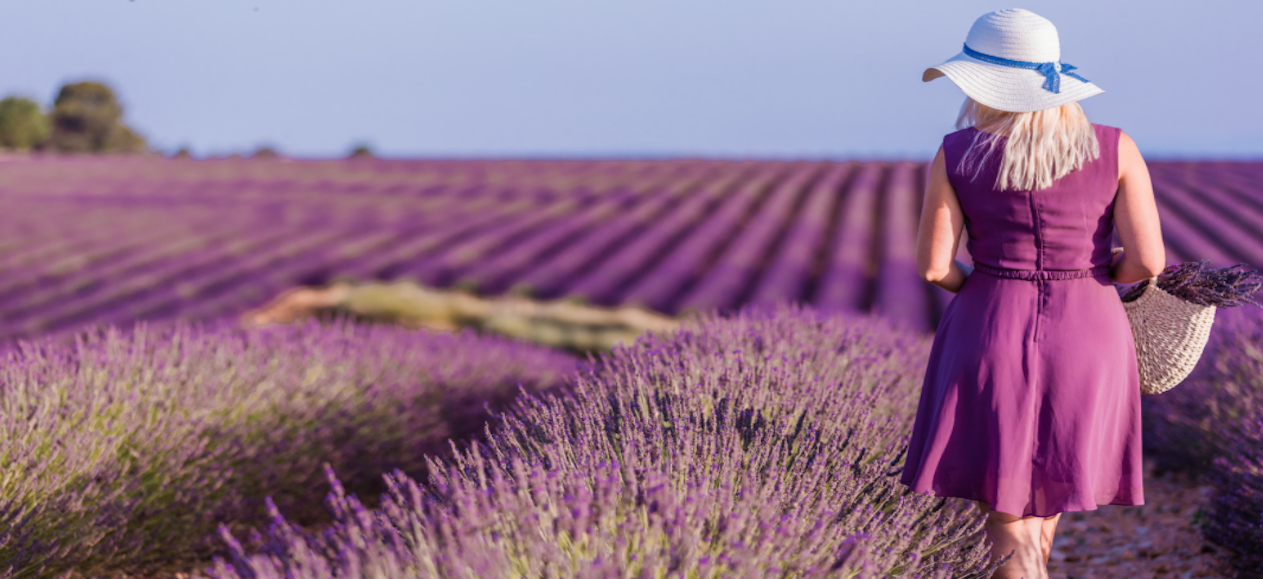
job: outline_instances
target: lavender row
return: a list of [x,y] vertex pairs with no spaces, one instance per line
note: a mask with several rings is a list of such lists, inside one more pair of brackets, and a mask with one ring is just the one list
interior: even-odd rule
[[917,203],[917,180],[915,172],[920,168],[907,162],[891,167],[882,210],[882,236],[878,249],[881,253],[881,266],[878,272],[873,310],[920,330],[929,330],[930,315],[925,293],[925,284],[918,271],[916,239],[921,208]]
[[868,287],[870,256],[873,243],[877,197],[883,172],[881,164],[869,163],[862,167],[844,194],[845,198],[839,205],[834,221],[838,224],[826,249],[828,254],[824,264],[814,300],[818,306],[828,309],[867,310],[869,301]]
[[181,283],[193,289],[187,293],[199,292],[208,280],[227,275],[273,253],[300,250],[322,241],[327,242],[336,239],[329,231],[319,230],[299,236],[286,236],[261,228],[261,239],[248,236],[226,247],[215,248],[147,263],[125,276],[103,280],[101,291],[73,300],[49,303],[45,308],[31,308],[18,310],[16,317],[5,329],[12,335],[33,336],[41,331],[88,323],[96,312],[106,311],[111,307],[144,301],[152,294],[167,291],[181,291]]
[[[248,295],[257,287],[245,273],[259,268],[252,263],[261,263],[276,269],[279,262],[267,257],[314,251],[325,256],[323,266],[338,266],[337,256],[355,249],[357,231],[374,228],[371,221],[350,230],[329,229],[331,224],[317,221],[297,222],[277,229],[262,220],[216,231],[211,243],[201,244],[175,251],[168,245],[155,247],[127,262],[92,264],[109,270],[101,274],[84,276],[92,285],[85,288],[84,279],[70,280],[75,296],[65,296],[46,290],[36,297],[45,308],[28,302],[19,308],[18,319],[60,325],[142,319],[153,315],[127,315],[119,310],[138,312],[166,307],[173,315],[185,310],[169,308],[173,302],[196,302],[194,298],[225,289],[225,279],[240,281],[227,289],[238,288],[238,308],[268,300],[275,293]],[[271,291],[279,291],[313,274],[309,268]],[[31,334],[36,328],[16,326],[10,332]],[[387,243],[397,236],[386,230]],[[163,305],[153,305],[154,300],[166,300]],[[426,222],[422,221],[413,227],[424,228]]]
[[545,298],[556,298],[565,290],[574,295],[585,295],[593,290],[584,288],[584,278],[601,279],[605,274],[617,271],[617,264],[626,262],[626,258],[616,256],[628,242],[640,240],[641,232],[648,230],[655,222],[665,219],[690,199],[690,195],[703,183],[720,176],[719,171],[712,166],[689,173],[659,187],[650,188],[635,205],[592,228],[586,235],[549,255],[544,256],[528,270],[522,273],[512,288]]
[[751,281],[758,278],[762,268],[768,263],[764,256],[775,249],[778,233],[783,230],[784,224],[795,221],[793,211],[800,197],[822,167],[814,163],[800,163],[788,170],[788,174],[770,189],[762,205],[752,210],[747,224],[724,223],[718,214],[711,221],[719,231],[711,233],[699,230],[697,236],[721,239],[723,230],[739,232],[713,264],[704,269],[704,277],[681,298],[679,308],[683,310],[707,311],[714,309],[728,309],[737,305]]
[[676,308],[677,299],[710,268],[713,258],[729,239],[734,238],[744,224],[770,196],[776,183],[786,177],[785,171],[790,168],[781,163],[766,163],[747,179],[738,183],[719,200],[709,213],[677,234],[678,240],[663,257],[625,290],[619,293],[619,301],[644,306],[661,311],[670,311]]
[[487,417],[483,405],[502,406],[518,393],[563,387],[576,366],[572,357],[506,340],[337,324],[284,327],[246,334],[221,325],[203,329],[183,325],[126,332],[112,329],[83,337],[73,346],[27,344],[6,354],[0,366],[0,433],[5,471],[23,473],[0,484],[0,519],[6,526],[0,552],[0,577],[47,577],[72,569],[84,574],[125,570],[138,572],[200,559],[219,547],[213,533],[217,522],[231,522],[234,529],[265,520],[264,494],[305,520],[318,520],[318,509],[304,509],[318,501],[324,463],[336,468],[349,488],[370,494],[382,489],[379,473],[393,471],[425,476],[424,455],[444,452],[447,438],[476,435]]
[[[0,339],[64,330],[88,322],[127,322],[135,315],[195,318],[205,312],[240,313],[262,304],[274,289],[346,278],[393,280],[406,276],[428,284],[463,287],[487,294],[524,290],[543,298],[574,297],[605,305],[636,303],[668,313],[795,300],[825,308],[887,312],[922,330],[931,330],[952,294],[928,286],[913,273],[913,245],[924,180],[924,164],[689,160],[662,161],[391,161],[351,162],[99,160],[48,159],[7,164],[0,186]],[[1263,268],[1263,234],[1253,225],[1263,218],[1262,163],[1151,163],[1171,263],[1208,258],[1217,266],[1240,262]],[[265,271],[266,256],[302,256],[273,272]],[[177,289],[181,299],[155,297],[154,284]],[[230,248],[222,243],[231,238],[254,240],[251,247]],[[217,305],[201,307],[189,296],[205,296]],[[212,263],[223,275],[203,274]]]
[[858,169],[858,163],[838,163],[827,167],[824,174],[811,185],[798,215],[783,234],[783,240],[775,255],[767,265],[767,270],[759,279],[750,301],[754,304],[767,305],[784,302],[799,302],[809,295],[813,269],[817,266],[817,248],[823,247],[832,220],[831,215],[848,178]]
[[588,271],[582,272],[567,284],[563,292],[568,295],[581,297],[595,303],[609,305],[619,303],[627,285],[647,277],[639,274],[651,267],[657,257],[671,252],[681,236],[686,234],[696,222],[703,220],[732,188],[743,178],[755,178],[752,163],[732,168],[732,169],[703,184],[661,219],[651,224]]
[[337,522],[322,531],[306,531],[276,507],[268,532],[253,538],[222,530],[232,552],[209,571],[216,579],[295,579],[336,576],[551,577],[863,577],[908,576],[934,578],[991,576],[978,513],[965,503],[907,492],[890,474],[898,470],[928,339],[922,334],[898,330],[882,319],[781,307],[742,311],[731,317],[704,316],[671,337],[648,335],[602,359],[597,367],[580,373],[571,396],[527,397],[484,444],[459,452],[452,461],[434,462],[427,482],[396,472],[386,477],[388,489],[379,508],[367,508],[330,475],[333,490],[326,500]]
[[[549,226],[541,228],[535,233],[472,266],[461,275],[458,281],[459,285],[476,288],[484,292],[498,293],[506,290],[511,280],[521,278],[528,269],[544,269],[547,265],[538,262],[539,256],[560,253],[576,239],[602,226],[607,226],[626,210],[655,205],[671,195],[663,190],[671,183],[689,179],[691,175],[686,171],[677,170],[662,174],[656,174],[642,181],[631,181],[611,190],[580,211],[562,217]],[[594,246],[589,238],[582,248],[590,249]]]

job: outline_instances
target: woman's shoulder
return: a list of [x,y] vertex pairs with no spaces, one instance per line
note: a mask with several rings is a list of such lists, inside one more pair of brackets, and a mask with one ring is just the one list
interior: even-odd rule
[[1098,135],[1103,134],[1111,135],[1117,138],[1117,136],[1123,133],[1122,129],[1118,127],[1096,123],[1090,123]]
[[978,130],[971,126],[946,134],[943,138],[942,143],[945,150],[951,148],[958,143],[967,143],[972,142],[973,134]]
[[943,137],[941,146],[945,167],[950,179],[954,179],[960,167],[960,160],[965,156],[977,137],[978,130],[971,126],[947,134]]
[[1121,128],[1113,126],[1095,123],[1091,123],[1099,142],[1103,141],[1107,145],[1112,149],[1116,149],[1124,133]]
[[955,139],[969,136],[973,134],[977,130],[974,126],[970,126],[947,134],[944,137],[945,140],[950,139]]

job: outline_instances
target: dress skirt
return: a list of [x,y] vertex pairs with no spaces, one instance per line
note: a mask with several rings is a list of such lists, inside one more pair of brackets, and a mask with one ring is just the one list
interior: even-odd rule
[[1134,343],[1126,313],[1108,274],[1072,279],[1021,279],[997,276],[975,268],[945,310],[937,329],[928,362],[901,481],[914,491],[984,501],[994,510],[1019,516],[1050,516],[1061,512],[1092,510],[1103,504],[1143,505],[1140,391]]

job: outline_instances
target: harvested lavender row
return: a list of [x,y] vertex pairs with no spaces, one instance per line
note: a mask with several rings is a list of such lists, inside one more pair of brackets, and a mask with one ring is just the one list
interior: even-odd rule
[[73,346],[23,344],[0,359],[0,459],[5,471],[23,473],[0,480],[0,517],[6,536],[0,544],[0,569],[13,568],[4,577],[49,576],[72,569],[85,574],[109,570],[146,570],[202,558],[221,544],[213,535],[217,522],[263,522],[263,497],[268,494],[300,517],[323,516],[316,504],[322,492],[322,463],[332,464],[351,488],[371,493],[383,490],[380,473],[397,469],[417,477],[425,474],[424,454],[444,451],[447,438],[477,435],[488,416],[484,404],[503,406],[523,388],[532,391],[561,387],[576,368],[574,357],[504,339],[339,324],[278,327],[245,333],[224,325],[204,329],[178,324],[164,329],[104,330],[98,336],[84,336]]
[[[1222,268],[1209,268],[1209,259],[1196,262],[1188,262],[1167,266],[1157,278],[1157,287],[1175,296],[1190,302],[1206,306],[1212,305],[1221,308],[1229,308],[1247,304],[1263,307],[1251,297],[1263,288],[1263,277],[1255,270],[1242,270],[1247,265],[1242,263]],[[1122,302],[1132,302],[1139,298],[1149,283],[1147,279],[1129,287],[1117,286]]]
[[427,485],[397,473],[388,476],[389,491],[379,509],[369,510],[344,491],[330,472],[333,490],[327,502],[338,522],[321,532],[307,532],[288,522],[276,508],[268,533],[244,540],[224,529],[232,554],[208,572],[217,579],[297,579],[323,577],[645,577],[989,577],[991,571],[980,535],[982,520],[970,504],[907,492],[896,479],[929,339],[921,334],[899,330],[883,319],[850,315],[829,317],[818,311],[785,306],[744,310],[729,318],[705,315],[670,337],[646,335],[631,346],[617,348],[596,366],[580,373],[572,396],[521,398],[513,415],[481,446],[457,453],[454,462],[433,464]]

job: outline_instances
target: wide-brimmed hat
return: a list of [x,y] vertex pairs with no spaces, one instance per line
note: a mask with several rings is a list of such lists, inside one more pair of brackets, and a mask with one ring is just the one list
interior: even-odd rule
[[1012,8],[986,14],[976,20],[969,32],[962,51],[944,63],[924,70],[923,82],[946,76],[971,98],[988,107],[1011,112],[1029,112],[1055,107],[1105,92],[1073,71],[1076,67],[1060,62],[1061,52],[1057,30],[1049,20],[1024,9]]

